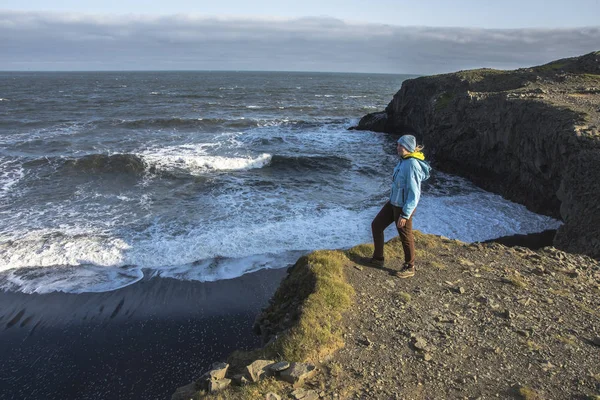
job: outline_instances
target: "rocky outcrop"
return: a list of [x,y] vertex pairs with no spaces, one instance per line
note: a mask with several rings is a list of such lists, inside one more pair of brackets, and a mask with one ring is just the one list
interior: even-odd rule
[[432,158],[440,169],[467,177],[480,186],[523,204],[534,211],[562,218],[565,224],[558,231],[553,244],[565,250],[600,257],[599,225],[600,166],[600,51],[579,57],[557,61],[541,66],[513,71],[484,69],[411,79],[404,82],[384,112],[370,114],[361,119],[357,129],[400,134],[413,131],[426,147],[427,155]]

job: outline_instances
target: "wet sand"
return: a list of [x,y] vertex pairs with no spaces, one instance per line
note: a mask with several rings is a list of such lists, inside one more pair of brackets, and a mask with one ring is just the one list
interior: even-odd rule
[[234,279],[207,283],[158,278],[146,279],[124,288],[110,292],[75,294],[56,293],[44,294],[31,294],[0,292],[0,399],[169,399],[175,389],[196,379],[212,362],[222,360],[234,349],[256,347],[261,343],[251,330],[255,316],[267,303],[286,273],[286,268],[274,270],[263,270]]

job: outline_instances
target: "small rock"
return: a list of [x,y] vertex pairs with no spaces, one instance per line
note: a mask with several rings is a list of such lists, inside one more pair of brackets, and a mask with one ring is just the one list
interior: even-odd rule
[[458,287],[456,290],[456,292],[460,294],[464,294],[465,292],[465,291],[464,287]]
[[518,334],[527,338],[531,335],[530,334],[528,331],[522,330],[517,330],[517,334]]
[[279,378],[284,381],[293,384],[293,388],[294,387],[302,386],[305,380],[313,376],[316,372],[316,368],[314,365],[306,363],[292,363],[289,368],[281,372]]
[[363,271],[363,267],[359,265],[354,265],[354,268],[360,271]]
[[301,388],[292,392],[292,396],[297,400],[317,400],[319,397],[317,393],[313,390],[308,390]]
[[257,382],[262,379],[270,375],[270,371],[268,367],[275,362],[271,360],[256,360],[251,364],[246,367],[247,372],[249,377],[252,382]]
[[272,392],[270,392],[265,396],[265,400],[281,400],[281,396]]
[[547,371],[556,367],[548,361],[548,362],[542,364],[541,366],[544,371]]
[[290,363],[286,361],[280,361],[282,362],[278,362],[269,366],[270,370],[274,372],[280,372],[290,367]]
[[433,358],[431,354],[427,353],[425,353],[423,357],[424,360],[427,361],[431,361]]
[[211,380],[220,380],[224,378],[227,372],[229,365],[229,364],[221,362],[217,362],[212,364],[211,368],[208,372],[203,375],[203,378]]
[[208,391],[212,393],[223,389],[230,385],[231,381],[230,379],[224,378],[223,379],[215,380],[210,380],[208,383]]
[[533,273],[537,274],[535,275],[540,275],[540,276],[545,274],[546,272],[545,268],[541,266],[537,266],[533,269]]
[[427,349],[427,341],[423,338],[417,337],[413,345],[414,345],[415,348],[419,350],[424,351]]

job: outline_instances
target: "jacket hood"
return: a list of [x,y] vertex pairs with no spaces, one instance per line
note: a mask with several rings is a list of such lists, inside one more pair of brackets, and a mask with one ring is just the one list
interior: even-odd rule
[[430,176],[431,167],[427,161],[425,161],[425,157],[423,153],[419,151],[417,151],[407,154],[408,155],[402,157],[403,160],[412,159],[410,158],[415,159],[416,163],[421,167],[421,170],[423,175],[422,180],[427,180]]
[[417,151],[409,153],[406,155],[401,157],[404,159],[411,158],[415,158],[419,160],[425,160],[425,158],[424,153],[423,153],[420,151]]

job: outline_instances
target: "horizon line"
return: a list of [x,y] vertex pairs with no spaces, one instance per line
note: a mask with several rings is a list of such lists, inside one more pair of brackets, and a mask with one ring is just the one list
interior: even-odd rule
[[73,70],[0,70],[0,73],[25,73],[29,72],[34,73],[51,73],[74,72],[90,73],[91,72],[173,72],[221,72],[242,73],[246,72],[261,73],[311,73],[324,74],[328,73],[351,74],[367,74],[390,75],[403,75],[424,76],[423,74],[411,73],[389,72],[365,72],[343,71],[315,71],[307,70],[303,71],[299,70],[243,70],[225,69],[221,70],[213,69],[100,69],[96,70],[92,69],[86,70],[81,69]]

